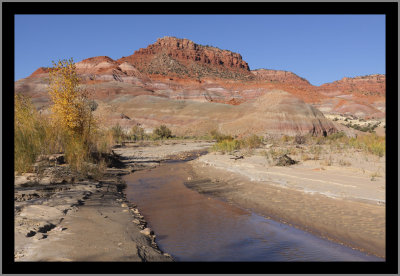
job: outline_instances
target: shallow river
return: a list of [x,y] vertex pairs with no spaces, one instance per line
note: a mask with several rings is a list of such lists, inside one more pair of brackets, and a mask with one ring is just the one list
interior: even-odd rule
[[344,246],[322,239],[300,230],[265,218],[217,199],[208,197],[186,187],[184,183],[189,177],[189,165],[183,162],[167,162],[152,170],[139,171],[123,177],[127,184],[126,192],[129,200],[135,203],[157,236],[155,241],[163,251],[169,253],[178,261],[383,261],[383,259],[368,255]]

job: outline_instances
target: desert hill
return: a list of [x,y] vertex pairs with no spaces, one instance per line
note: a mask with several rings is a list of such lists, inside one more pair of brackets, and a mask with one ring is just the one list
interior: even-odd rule
[[[336,128],[322,114],[351,114],[360,117],[385,117],[385,75],[374,75],[345,79],[319,86],[313,86],[305,79],[291,72],[278,70],[264,69],[251,70],[240,54],[210,46],[203,46],[186,39],[163,37],[146,48],[137,50],[130,56],[114,60],[106,56],[92,57],[76,63],[76,69],[84,87],[88,89],[99,104],[98,112],[107,126],[117,123],[128,126],[139,123],[149,128],[161,123],[173,125],[178,129],[191,128],[197,133],[204,132],[216,128],[239,135],[250,131],[260,133],[277,133],[293,135],[297,133],[312,133],[316,135],[335,132]],[[15,82],[15,92],[30,95],[37,107],[45,110],[50,103],[47,91],[48,69],[41,67],[28,77]],[[263,104],[254,105],[259,100]],[[158,112],[164,110],[165,115]],[[120,114],[126,115],[130,120]]]
[[[273,90],[258,98],[239,105],[181,100],[175,100],[149,95],[132,96],[128,95],[117,97],[110,102],[99,101],[99,107],[96,114],[103,118],[107,118],[114,123],[118,123],[127,128],[140,124],[152,129],[162,124],[167,124],[178,135],[201,135],[214,129],[234,135],[241,136],[251,133],[262,135],[268,134],[273,135],[285,134],[289,135],[306,134],[321,135],[337,132],[336,126],[314,107],[305,103],[300,99],[284,91]],[[120,116],[121,113],[125,116],[123,120]]]
[[156,74],[170,76],[200,79],[205,77],[209,77],[227,79],[250,79],[254,78],[250,71],[247,63],[242,58],[240,54],[210,46],[205,46],[197,44],[187,39],[181,39],[173,37],[165,37],[158,40],[144,49],[140,49],[130,56],[119,59],[118,63],[126,62],[130,63],[141,72],[147,74]]
[[252,73],[256,76],[255,79],[258,80],[265,81],[269,81],[273,83],[284,83],[293,84],[297,86],[304,86],[308,87],[312,85],[305,79],[300,77],[292,72],[280,70],[262,69],[258,69],[256,70],[252,70]]

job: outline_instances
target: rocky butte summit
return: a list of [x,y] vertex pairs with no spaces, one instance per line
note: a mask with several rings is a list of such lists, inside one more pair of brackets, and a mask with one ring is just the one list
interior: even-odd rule
[[126,62],[130,63],[141,72],[147,74],[157,74],[167,76],[173,76],[181,78],[192,78],[196,79],[209,78],[234,79],[250,79],[254,78],[249,69],[248,65],[242,58],[240,54],[210,46],[203,46],[195,43],[187,39],[180,39],[172,37],[164,37],[146,48],[135,51],[133,55],[119,59],[118,63]]
[[[338,127],[335,123],[325,118],[324,114],[356,114],[360,117],[385,117],[385,75],[377,75],[349,78],[315,87],[305,79],[287,71],[267,69],[251,70],[240,54],[210,46],[199,45],[190,40],[171,37],[164,37],[145,48],[136,50],[132,55],[115,60],[105,56],[88,58],[76,63],[76,70],[81,79],[82,85],[90,91],[98,106],[95,112],[101,119],[101,123],[107,126],[119,124],[127,128],[137,124],[149,129],[165,123],[177,134],[192,135],[204,134],[214,129],[241,136],[252,132],[260,135],[271,134],[284,134],[293,135],[310,133],[314,135],[322,135],[336,132]],[[43,67],[38,69],[28,77],[15,82],[15,92],[29,95],[38,109],[47,113],[50,102],[47,90],[48,76],[48,69]]]

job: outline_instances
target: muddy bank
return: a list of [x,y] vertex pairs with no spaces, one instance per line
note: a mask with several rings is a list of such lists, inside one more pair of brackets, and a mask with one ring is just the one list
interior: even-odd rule
[[[246,209],[250,209],[257,213],[274,220],[284,222],[317,235],[380,257],[385,257],[385,208],[381,203],[382,199],[375,201],[364,201],[360,199],[365,193],[370,193],[368,186],[351,190],[352,198],[329,197],[317,192],[310,193],[296,187],[307,187],[307,180],[293,181],[293,175],[296,175],[296,170],[288,168],[287,177],[280,171],[280,179],[260,179],[260,175],[271,176],[268,172],[274,172],[274,168],[263,166],[258,167],[254,162],[250,162],[246,157],[240,160],[232,160],[230,155],[224,156],[209,154],[190,162],[192,166],[193,180],[185,182],[187,186],[201,193],[218,197]],[[329,185],[330,179],[326,179],[324,189],[333,190],[338,193],[346,191],[347,186]],[[373,194],[379,198],[379,193]],[[308,172],[303,169],[303,174]]]
[[128,143],[123,147],[117,148],[113,151],[120,156],[120,159],[127,169],[132,172],[140,170],[153,168],[160,165],[161,162],[172,159],[182,159],[189,158],[189,156],[198,157],[201,153],[205,153],[209,147],[213,144],[213,142],[203,141],[197,141],[183,140],[181,141],[175,140],[156,142],[147,141],[136,143]]
[[159,165],[161,161],[173,158],[180,159],[195,158],[211,144],[206,142],[176,141],[165,141],[163,142],[143,142],[139,144],[128,144],[124,147],[113,149],[121,162],[114,167],[109,168],[101,179],[96,180],[91,177],[82,177],[71,172],[67,165],[53,165],[46,168],[42,174],[33,173],[15,177],[15,261],[174,261],[168,253],[163,253],[158,247],[155,241],[155,233],[147,227],[147,223],[134,203],[127,201],[124,191],[125,184],[120,177],[133,171],[152,168]]
[[134,204],[128,203],[122,190],[125,186],[121,179],[122,174],[130,173],[122,168],[109,168],[104,176],[98,180],[85,178],[74,174],[64,165],[45,169],[44,173],[38,178],[36,174],[26,174],[15,177],[15,261],[172,261],[171,256],[160,251],[154,240],[155,236],[146,229],[146,222]]
[[[133,143],[114,149],[122,164],[119,168],[108,168],[105,176],[101,179],[97,180],[73,176],[65,166],[52,167],[39,179],[33,174],[15,178],[15,261],[173,261],[172,257],[161,251],[157,244],[156,236],[162,237],[163,233],[153,232],[136,206],[138,198],[131,198],[129,203],[126,198],[122,176],[132,172],[154,168],[160,165],[163,161],[172,159],[185,160],[197,159],[189,162],[191,178],[186,181],[187,186],[199,192],[219,197],[240,207],[279,221],[283,221],[323,237],[384,257],[385,251],[385,210],[378,192],[378,199],[374,204],[348,199],[334,199],[317,193],[309,194],[293,189],[302,183],[286,182],[294,187],[281,186],[283,182],[263,181],[251,181],[245,174],[257,168],[256,164],[247,163],[251,158],[232,160],[231,156],[203,155],[212,142],[176,141]],[[217,166],[226,165],[231,168],[234,161],[241,174]],[[376,180],[371,185],[381,185]],[[359,191],[364,191],[366,187],[360,187]],[[210,156],[219,157],[214,160]],[[217,163],[210,165],[211,161]]]

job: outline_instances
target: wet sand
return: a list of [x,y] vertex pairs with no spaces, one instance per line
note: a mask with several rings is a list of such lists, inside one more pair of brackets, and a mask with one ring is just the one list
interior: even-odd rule
[[[345,185],[341,186],[329,183],[338,172],[334,172],[332,178],[326,178],[315,187],[313,193],[303,191],[310,183],[301,178],[294,178],[295,174],[300,174],[302,169],[297,171],[286,168],[274,168],[258,167],[254,163],[241,160],[241,165],[237,165],[235,171],[227,164],[234,161],[229,158],[233,156],[221,156],[209,154],[191,162],[193,169],[193,178],[197,181],[188,181],[188,186],[202,193],[219,197],[227,201],[275,220],[284,222],[317,235],[381,257],[385,257],[385,206],[381,203],[385,200],[378,193],[371,192],[367,185],[376,185],[376,183],[362,182],[357,189],[350,189]],[[261,174],[268,176],[268,171],[285,170],[287,175],[280,171],[279,181],[272,181],[275,179],[260,179]],[[323,194],[324,190],[335,191],[334,198]],[[372,200],[363,200],[365,193],[373,195]],[[339,197],[346,192],[351,193],[351,197]],[[225,163],[220,160],[224,159]],[[321,194],[318,189],[322,190]]]
[[151,142],[131,145],[114,149],[120,156],[124,168],[108,168],[106,174],[101,180],[87,179],[77,179],[76,175],[72,174],[65,165],[47,168],[43,176],[39,177],[33,173],[15,177],[15,238],[14,257],[15,261],[165,261],[173,261],[170,255],[161,251],[155,242],[155,236],[147,229],[147,222],[133,203],[128,202],[122,189],[121,175],[128,174],[133,171],[148,169],[158,166],[160,162],[174,155],[178,158],[185,158],[187,152],[195,150],[204,150],[211,144],[207,142],[173,141]]
[[56,180],[50,176],[47,182],[39,182],[21,177],[17,178],[15,190],[15,261],[43,262],[64,261],[129,261],[133,262],[150,261],[172,261],[171,257],[160,251],[155,243],[153,236],[140,233],[146,223],[139,212],[134,212],[134,206],[127,202],[122,191],[123,184],[117,174],[128,173],[121,170],[108,169],[109,174],[99,181],[85,179],[72,181],[68,174],[69,181],[62,179]]
[[[168,160],[172,155],[181,160],[194,155],[187,152],[196,151],[198,156],[200,151],[206,150],[212,142],[166,141],[156,145],[152,143],[136,144],[115,149],[125,166],[123,170],[109,169],[109,177],[103,181],[84,180],[72,181],[71,176],[56,180],[46,177],[39,184],[24,177],[16,178],[15,186],[16,210],[15,261],[91,261],[95,260],[132,261],[171,261],[170,256],[163,254],[154,242],[154,236],[140,233],[146,224],[138,210],[126,200],[125,196],[119,189],[118,177],[129,172],[153,168],[159,166],[161,161]],[[331,198],[316,192],[312,194],[299,190],[303,181],[294,180],[284,182],[271,179],[253,182],[247,173],[257,170],[257,163],[246,163],[250,158],[241,160],[234,173],[227,168],[235,168],[221,159],[213,159],[216,155],[207,154],[192,162],[191,179],[185,184],[199,192],[219,197],[240,207],[251,210],[258,214],[293,225],[310,232],[374,254],[381,257],[385,257],[385,216],[384,199],[380,193],[385,184],[381,179],[371,182],[363,182],[366,186],[360,185],[358,191],[370,193],[368,201],[362,200],[365,195],[351,189],[343,190],[338,186],[320,185],[312,186],[322,189],[335,186],[335,194],[340,196],[340,192],[349,192],[353,197],[340,198]],[[283,172],[279,172],[279,177],[288,180]],[[306,171],[300,166],[300,173]],[[231,156],[224,156],[229,161]],[[30,231],[36,232],[29,236]],[[214,166],[209,163],[214,160]]]
[[[278,222],[264,218],[248,210],[240,208],[235,204],[230,204],[212,196],[200,194],[186,185],[200,182],[192,178],[191,167],[187,162],[174,162],[163,162],[158,168],[137,172],[123,177],[127,185],[126,192],[127,198],[136,203],[151,227],[157,235],[157,242],[162,250],[168,252],[178,261],[268,261],[290,262],[295,261],[382,261],[384,260],[317,237],[311,234]],[[202,182],[201,187],[213,183]]]

